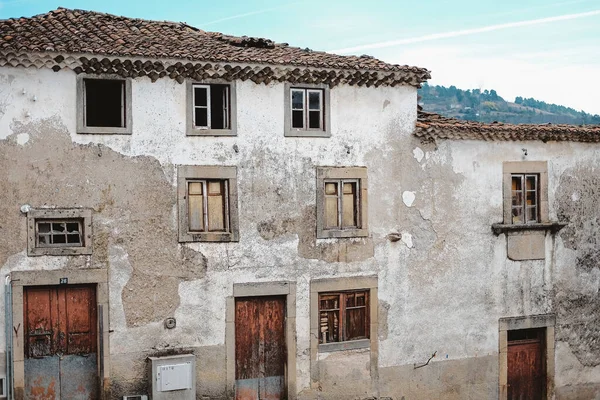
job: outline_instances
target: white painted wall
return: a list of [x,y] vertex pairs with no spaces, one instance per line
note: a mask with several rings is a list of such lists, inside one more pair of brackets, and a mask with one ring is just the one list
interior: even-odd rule
[[[574,252],[548,237],[546,261],[513,262],[507,259],[505,237],[491,235],[491,224],[502,220],[502,161],[523,160],[522,147],[528,148],[527,160],[549,160],[549,218],[556,219],[554,191],[563,172],[576,162],[599,165],[599,145],[568,143],[443,141],[434,146],[421,144],[411,136],[416,117],[416,89],[409,87],[381,88],[336,87],[331,90],[331,138],[287,138],[283,136],[284,84],[257,85],[249,81],[237,83],[238,133],[237,137],[185,137],[185,86],[165,78],[152,83],[146,78],[132,81],[133,135],[76,135],[76,77],[73,72],[14,68],[0,69],[0,140],[11,137],[15,124],[58,116],[76,143],[101,143],[126,156],[149,155],[159,160],[168,178],[176,185],[176,165],[185,164],[238,166],[240,243],[189,243],[209,259],[206,277],[179,285],[181,303],[176,312],[177,328],[172,331],[163,329],[162,321],[127,329],[120,295],[132,272],[125,248],[114,246],[110,250],[111,353],[139,352],[168,344],[172,347],[223,345],[225,336],[225,298],[232,295],[233,283],[287,280],[297,281],[297,390],[309,388],[310,366],[309,337],[309,283],[314,278],[379,274],[379,300],[388,304],[387,332],[380,332],[379,367],[391,367],[423,362],[436,350],[438,355],[434,362],[498,354],[498,318],[552,312],[548,294],[557,280],[568,280]],[[332,263],[298,257],[298,235],[288,234],[266,241],[257,233],[257,224],[268,219],[301,218],[302,210],[315,204],[315,166],[367,166],[369,177],[369,227],[375,246],[375,257],[360,262]],[[587,382],[600,382],[600,367],[586,368],[576,362],[566,343],[557,344],[557,384],[568,384],[584,374]],[[62,268],[67,261],[58,257],[27,258],[25,242],[21,253],[13,255],[0,272],[22,269]],[[403,239],[392,244],[385,236],[396,231]],[[589,282],[590,290],[600,288],[598,274]],[[27,146],[27,135],[21,134],[16,139],[20,145]],[[176,208],[170,211],[176,224]]]

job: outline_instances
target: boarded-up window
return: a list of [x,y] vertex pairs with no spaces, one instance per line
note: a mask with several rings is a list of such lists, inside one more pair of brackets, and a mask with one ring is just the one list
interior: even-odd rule
[[290,91],[291,102],[290,100],[291,110],[291,126],[293,129],[308,130],[324,130],[324,97],[322,89],[291,88]]
[[511,174],[512,224],[522,224],[539,222],[539,190],[538,188],[539,174]]
[[211,84],[201,85],[193,85],[193,124],[194,128],[207,129],[231,129],[230,100],[230,86],[222,84]]
[[237,212],[237,167],[219,166],[180,165],[178,169],[178,220],[179,242],[225,242],[238,241],[239,233],[239,228]]
[[369,290],[352,291],[327,293],[319,293],[319,343],[329,343],[365,339],[369,338]]
[[325,204],[324,211],[325,229],[335,229],[360,228],[360,217],[359,213],[360,207],[359,184],[359,180],[324,180],[324,193]]
[[189,232],[229,232],[228,182],[227,180],[187,180],[188,228]]

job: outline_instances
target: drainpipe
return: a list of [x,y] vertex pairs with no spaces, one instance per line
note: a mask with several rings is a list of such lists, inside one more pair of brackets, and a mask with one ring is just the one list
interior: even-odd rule
[[13,353],[12,316],[12,283],[11,283],[10,274],[5,276],[5,328],[6,350],[6,378],[7,400],[14,400],[13,377],[13,367],[12,362],[13,358],[12,353]]

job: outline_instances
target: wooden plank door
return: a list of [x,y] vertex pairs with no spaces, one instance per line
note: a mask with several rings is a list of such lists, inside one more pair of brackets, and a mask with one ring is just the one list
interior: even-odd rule
[[507,376],[508,390],[508,400],[538,400],[545,399],[546,393],[546,377],[544,335],[544,330],[523,330],[523,332],[519,332],[512,341],[510,337],[512,332],[509,332],[508,349],[508,372]]
[[25,377],[25,395],[26,399],[45,400],[61,399],[92,400],[97,399],[97,371],[96,340],[97,331],[96,322],[96,285],[80,286],[26,287],[24,291]]
[[286,398],[286,383],[285,370],[286,362],[285,327],[285,297],[267,296],[263,297],[237,298],[235,304],[235,360],[236,364],[235,377],[236,400],[278,400]]

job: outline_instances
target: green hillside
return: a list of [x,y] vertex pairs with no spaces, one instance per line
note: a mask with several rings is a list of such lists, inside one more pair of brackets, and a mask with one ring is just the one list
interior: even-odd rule
[[452,85],[448,88],[441,86],[432,86],[425,84],[419,91],[419,103],[425,111],[434,112],[446,116],[466,120],[489,122],[495,121],[515,124],[524,123],[543,124],[543,123],[583,125],[588,124],[600,124],[600,115],[593,115],[567,107],[543,102],[530,98],[517,97],[514,102],[509,102],[500,97],[495,90],[461,90]]

